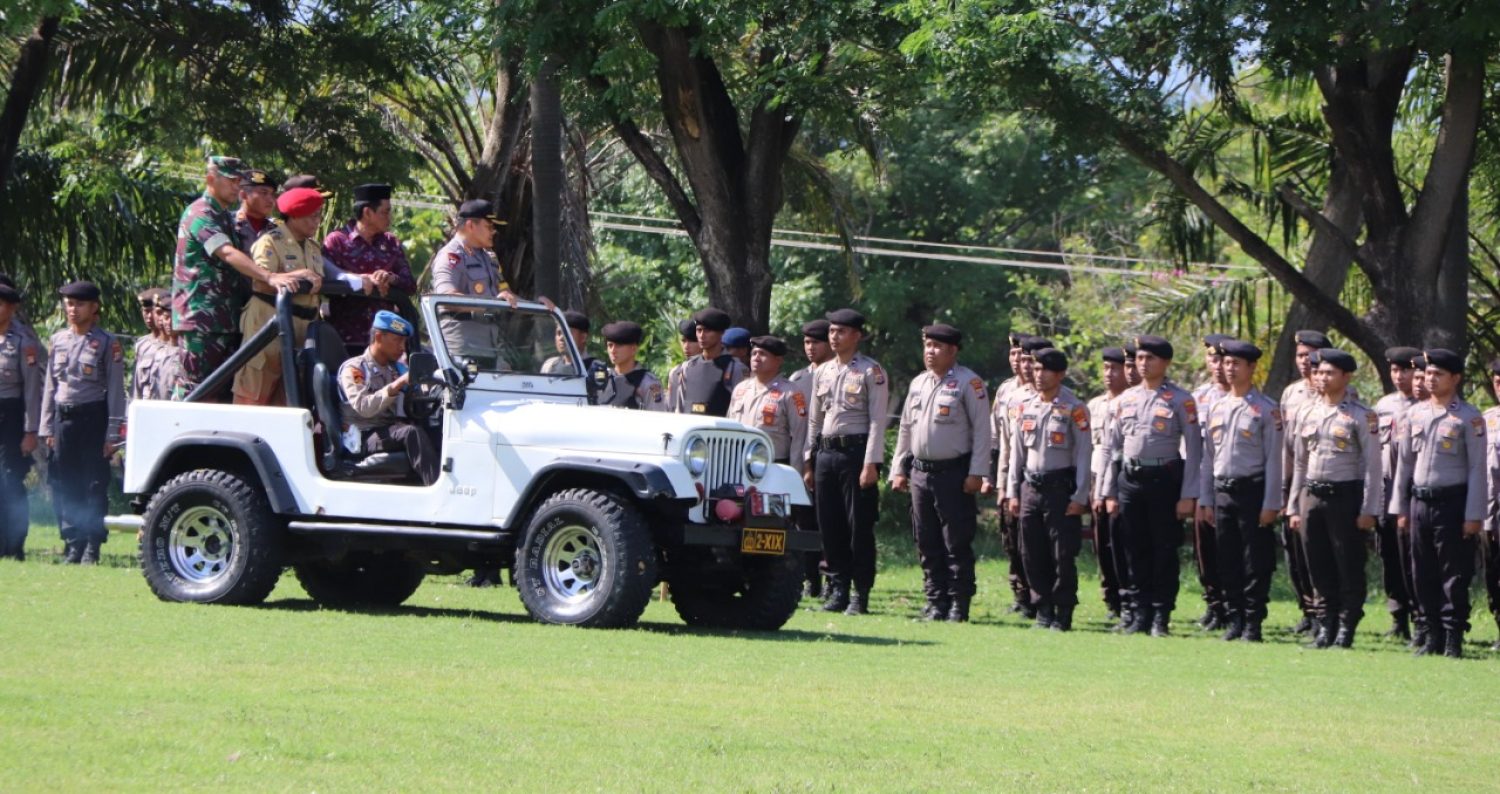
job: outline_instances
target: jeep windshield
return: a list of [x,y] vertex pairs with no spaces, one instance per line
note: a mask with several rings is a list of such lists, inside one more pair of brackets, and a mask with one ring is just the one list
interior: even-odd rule
[[454,364],[475,373],[568,376],[578,375],[566,330],[556,315],[535,304],[524,304],[513,310],[507,303],[459,298],[447,299],[437,298],[433,301],[440,332],[433,341],[444,346],[448,357]]

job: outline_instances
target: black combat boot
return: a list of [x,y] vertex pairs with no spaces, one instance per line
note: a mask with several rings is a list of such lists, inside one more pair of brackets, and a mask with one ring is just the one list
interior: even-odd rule
[[100,542],[95,540],[90,540],[82,544],[82,552],[79,559],[79,563],[83,565],[97,565],[100,558]]
[[1408,646],[1411,650],[1418,651],[1422,649],[1427,645],[1429,638],[1429,634],[1426,621],[1419,617],[1412,618],[1413,628],[1411,640]]
[[1071,631],[1073,614],[1075,607],[1072,605],[1060,605],[1055,608],[1054,613],[1054,619],[1050,628],[1055,631],[1066,632]]
[[1135,621],[1135,611],[1128,606],[1123,606],[1120,615],[1119,622],[1109,628],[1110,632],[1120,633],[1124,633],[1128,632]]
[[1123,630],[1123,633],[1130,634],[1138,634],[1149,633],[1152,623],[1152,611],[1150,607],[1142,606],[1136,609],[1134,613],[1134,618],[1131,624]]
[[854,589],[849,595],[847,608],[844,610],[844,614],[852,616],[868,614],[869,591],[868,587],[856,585]]
[[951,603],[948,599],[940,598],[929,598],[926,607],[923,611],[921,617],[921,621],[939,621],[947,619],[951,609]]
[[83,543],[79,541],[70,540],[65,542],[63,557],[64,564],[80,564],[83,551]]
[[1241,640],[1247,642],[1258,643],[1263,642],[1261,621],[1255,620],[1250,620],[1245,625]]
[[1387,639],[1392,639],[1404,642],[1408,641],[1412,638],[1409,616],[1403,612],[1398,613],[1392,613],[1392,626],[1383,636]]
[[825,589],[825,600],[820,610],[828,612],[842,612],[849,608],[850,596],[847,584],[840,580],[830,578]]
[[1165,610],[1158,610],[1153,613],[1150,629],[1150,636],[1159,638],[1170,636],[1170,612]]
[[1337,629],[1337,618],[1331,615],[1316,620],[1316,630],[1312,644],[1312,648],[1325,649],[1332,646]]
[[1423,633],[1424,643],[1415,650],[1415,656],[1440,655],[1444,650],[1444,631],[1440,626],[1434,625],[1426,628]]
[[1291,632],[1294,635],[1305,635],[1315,630],[1314,621],[1311,615],[1304,613],[1302,619],[1292,627]]
[[1035,608],[1036,620],[1033,628],[1044,629],[1051,628],[1055,620],[1054,607],[1050,604],[1043,604]]
[[1354,641],[1357,622],[1341,619],[1337,633],[1334,639],[1334,645],[1340,648],[1347,649],[1352,648]]
[[473,575],[465,581],[466,586],[477,588],[498,587],[502,585],[501,575],[498,567],[474,568]]
[[822,597],[823,592],[822,577],[821,576],[804,581],[802,596],[805,599],[816,599]]
[[1443,650],[1443,655],[1449,658],[1460,659],[1463,655],[1463,632],[1460,630],[1449,630],[1445,632],[1445,640]]
[[1242,616],[1238,613],[1230,613],[1227,618],[1225,626],[1226,630],[1222,637],[1223,641],[1232,641],[1240,639],[1244,634],[1246,627]]
[[952,600],[952,604],[947,615],[947,620],[950,622],[961,623],[969,621],[971,596],[955,596]]
[[1220,607],[1211,605],[1200,619],[1199,624],[1202,629],[1208,632],[1212,632],[1224,627],[1226,624],[1223,613]]

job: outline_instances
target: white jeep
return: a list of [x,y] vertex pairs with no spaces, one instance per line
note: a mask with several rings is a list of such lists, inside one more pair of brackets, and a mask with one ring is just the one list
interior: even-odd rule
[[[407,413],[427,428],[440,452],[441,472],[435,484],[423,487],[403,453],[362,454],[343,443],[337,371],[348,352],[330,325],[314,320],[300,349],[293,349],[292,302],[284,295],[273,320],[183,402],[137,400],[129,409],[124,484],[137,514],[109,517],[110,527],[138,531],[142,570],[152,590],[163,600],[244,604],[263,601],[288,565],[311,597],[329,606],[395,606],[413,594],[427,573],[457,573],[474,568],[509,568],[526,610],[539,621],[604,627],[636,623],[658,582],[666,581],[679,616],[692,625],[771,630],[782,626],[799,604],[803,552],[819,549],[818,534],[795,526],[792,508],[809,502],[795,470],[772,461],[773,448],[764,433],[724,419],[591,406],[608,376],[597,362],[587,371],[557,311],[525,302],[517,308],[483,298],[424,296],[419,305],[430,353],[415,333],[407,353],[413,382],[404,397]],[[280,344],[287,408],[204,403],[203,396],[224,386],[251,355],[270,344]],[[418,319],[408,300],[401,313]]]

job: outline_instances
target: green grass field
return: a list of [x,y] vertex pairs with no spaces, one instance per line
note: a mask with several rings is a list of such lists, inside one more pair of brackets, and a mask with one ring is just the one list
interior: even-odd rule
[[1202,603],[1185,589],[1175,637],[1157,640],[1105,634],[1094,582],[1084,582],[1079,631],[1067,635],[1035,630],[1006,615],[1002,567],[985,559],[974,624],[918,624],[920,574],[896,546],[877,586],[876,615],[856,619],[804,610],[780,633],[739,635],[686,629],[668,604],[654,602],[635,631],[593,631],[534,625],[511,589],[471,590],[454,578],[431,579],[404,608],[381,612],[327,612],[309,601],[289,575],[260,609],[165,604],[152,597],[131,561],[131,537],[112,537],[103,567],[54,565],[55,529],[33,531],[31,560],[0,564],[0,790],[210,789],[310,791],[451,789],[708,790],[1277,790],[1494,789],[1500,661],[1481,648],[1494,640],[1494,625],[1478,612],[1469,661],[1414,657],[1379,638],[1387,619],[1374,607],[1355,651],[1303,650],[1281,631],[1294,617],[1285,601],[1274,604],[1270,643],[1230,644],[1187,630]]

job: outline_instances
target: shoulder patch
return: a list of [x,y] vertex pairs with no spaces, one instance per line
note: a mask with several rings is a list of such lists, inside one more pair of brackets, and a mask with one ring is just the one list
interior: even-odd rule
[[355,385],[362,386],[365,380],[365,375],[362,367],[356,364],[349,368],[349,375],[350,379]]
[[111,354],[114,361],[119,362],[123,361],[123,354],[122,347],[118,339],[111,339]]
[[881,367],[877,364],[872,364],[870,372],[876,385],[884,385],[886,382],[886,376]]
[[983,400],[987,397],[984,383],[982,379],[976,377],[970,380],[970,386],[973,390],[979,399]]
[[1189,424],[1197,424],[1197,404],[1191,397],[1187,397],[1184,401],[1184,409],[1186,416],[1186,422]]
[[1475,417],[1471,422],[1477,436],[1484,436],[1486,431],[1485,423],[1482,418]]
[[1074,407],[1072,414],[1072,421],[1079,431],[1089,431],[1089,415],[1087,409],[1083,406],[1079,405]]
[[790,394],[792,401],[795,406],[799,416],[807,416],[807,408],[806,399],[802,392],[797,390],[792,390]]
[[461,255],[455,251],[450,251],[448,254],[448,263],[451,265],[458,265],[461,261]]

